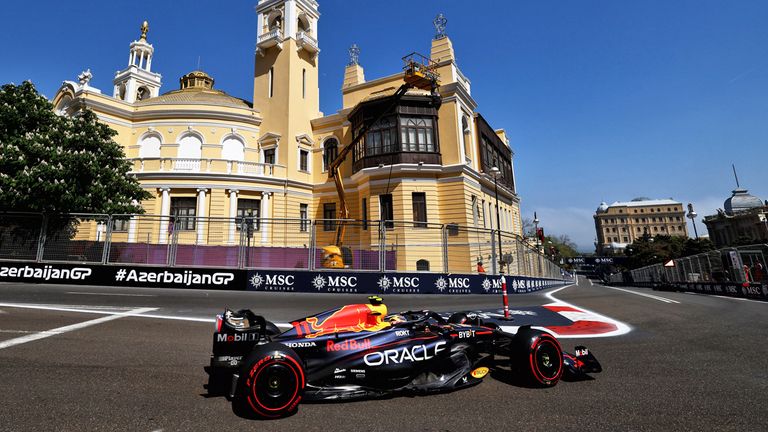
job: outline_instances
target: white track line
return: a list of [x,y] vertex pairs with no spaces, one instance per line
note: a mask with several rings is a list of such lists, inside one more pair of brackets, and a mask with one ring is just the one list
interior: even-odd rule
[[115,296],[138,297],[157,297],[157,295],[143,294],[138,294],[116,293],[105,293],[83,292],[66,292],[67,294],[78,295],[83,295],[106,296]]
[[45,305],[35,304],[13,303],[0,303],[0,307],[16,308],[40,310],[71,312],[110,315],[118,314],[130,309],[126,307],[97,306],[81,305]]
[[0,342],[0,349],[4,349],[10,347],[30,342],[65,333],[77,330],[128,316],[132,316],[155,310],[157,308],[139,308],[125,312],[75,324],[33,334]]
[[602,285],[603,287],[636,295],[644,297],[653,299],[661,302],[668,303],[673,303],[678,304],[681,302],[664,297],[643,293],[641,293],[621,288],[613,287]]

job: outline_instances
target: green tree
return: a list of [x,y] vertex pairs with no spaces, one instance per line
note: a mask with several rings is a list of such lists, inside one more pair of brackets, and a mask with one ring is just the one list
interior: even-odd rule
[[136,178],[127,174],[132,167],[126,159],[121,146],[114,141],[115,131],[99,121],[92,111],[85,109],[72,117],[56,115],[51,103],[39,94],[31,82],[27,81],[20,85],[7,84],[0,87],[0,210],[69,213],[73,212],[118,214],[127,213],[143,213],[143,209],[137,203],[152,196],[141,188]]
[[710,240],[706,239],[694,239],[678,236],[658,235],[654,237],[645,236],[638,239],[626,248],[625,253],[628,258],[626,266],[629,269],[633,269],[664,262],[674,259],[706,252],[716,249]]

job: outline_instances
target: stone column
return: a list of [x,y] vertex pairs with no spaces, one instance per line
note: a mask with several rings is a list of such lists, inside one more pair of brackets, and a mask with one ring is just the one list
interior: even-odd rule
[[198,219],[197,220],[197,244],[202,244],[204,240],[204,224],[201,218],[205,218],[205,198],[207,189],[203,188],[198,188],[197,191],[198,195],[197,206],[197,210],[196,214]]
[[233,245],[235,244],[236,226],[237,224],[235,220],[237,216],[237,208],[238,196],[239,190],[235,189],[229,189],[229,216],[230,220],[229,233],[229,244]]
[[170,188],[161,188],[160,190],[162,194],[161,199],[161,216],[165,216],[164,218],[161,218],[158,242],[159,244],[163,244],[167,243],[169,230],[168,229],[169,219],[167,216],[170,216],[170,199],[169,195],[170,191]]

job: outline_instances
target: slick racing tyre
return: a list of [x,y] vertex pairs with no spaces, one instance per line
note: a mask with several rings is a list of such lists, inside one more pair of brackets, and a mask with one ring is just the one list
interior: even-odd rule
[[275,342],[256,346],[252,352],[247,356],[242,368],[235,397],[233,401],[234,407],[241,414],[258,418],[277,418],[289,415],[296,411],[303,394],[306,382],[304,368],[300,359],[294,351],[283,345]]
[[513,371],[520,374],[520,378],[531,385],[541,387],[550,387],[557,384],[563,374],[563,354],[559,343],[551,334],[526,327],[521,327],[515,337],[511,358]]

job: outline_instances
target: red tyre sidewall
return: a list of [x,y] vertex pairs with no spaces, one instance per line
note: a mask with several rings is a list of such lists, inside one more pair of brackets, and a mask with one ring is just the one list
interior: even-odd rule
[[[559,380],[562,374],[563,370],[562,350],[558,341],[552,336],[546,333],[541,333],[535,338],[530,347],[529,358],[530,369],[532,376],[538,384],[545,386],[554,386]],[[547,344],[552,346],[556,349],[559,362],[559,368],[555,375],[550,377],[544,375],[541,370],[540,370],[536,361],[536,352],[539,347]]]
[[[283,416],[295,410],[300,403],[305,385],[305,377],[302,366],[299,361],[291,356],[278,353],[273,353],[263,357],[252,366],[248,372],[245,383],[244,394],[249,407],[258,415],[267,418],[275,418]],[[296,386],[293,394],[286,404],[280,407],[272,408],[265,406],[263,402],[258,399],[256,385],[259,375],[268,367],[275,364],[280,364],[288,368],[294,375]]]

